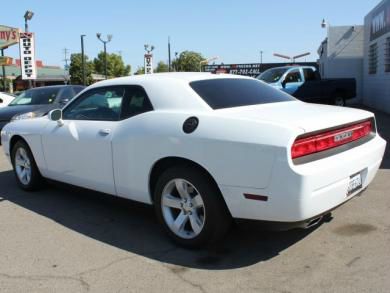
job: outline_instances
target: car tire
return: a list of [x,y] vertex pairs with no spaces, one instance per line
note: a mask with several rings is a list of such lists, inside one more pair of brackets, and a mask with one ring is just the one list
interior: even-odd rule
[[16,180],[18,184],[23,190],[28,191],[36,191],[42,187],[43,179],[36,164],[35,160],[30,149],[24,141],[20,140],[15,143],[12,149],[11,154],[11,159]]
[[157,181],[154,194],[155,204],[155,209],[158,219],[170,237],[178,244],[187,248],[197,248],[217,243],[225,236],[231,225],[232,219],[220,192],[215,183],[200,169],[191,167],[174,167],[167,170],[161,175]]
[[335,99],[334,97],[333,103],[334,105],[344,107],[346,104],[345,98],[341,97],[336,97]]

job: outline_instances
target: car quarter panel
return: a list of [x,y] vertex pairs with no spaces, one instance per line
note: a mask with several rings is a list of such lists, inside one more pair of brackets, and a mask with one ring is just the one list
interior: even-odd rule
[[30,148],[32,152],[37,165],[42,175],[45,176],[47,168],[42,148],[41,137],[41,133],[44,128],[49,121],[46,115],[45,117],[30,119],[20,120],[9,123],[3,128],[1,137],[4,151],[7,157],[10,158],[10,151],[11,153],[10,144],[11,140],[15,135],[22,137],[26,141]]
[[[297,135],[303,133],[301,129],[280,126],[276,124],[256,122],[243,119],[235,119],[213,116],[212,114],[163,111],[155,111],[142,114],[123,121],[116,131],[113,140],[113,154],[114,174],[117,192],[119,196],[125,197],[144,202],[150,202],[149,189],[149,177],[154,164],[161,159],[168,157],[179,157],[193,161],[205,168],[216,181],[218,185],[243,186],[258,188],[265,188],[269,183],[275,156],[276,146],[286,146]],[[192,116],[199,117],[199,126],[192,134],[185,134],[182,129],[183,121]]]

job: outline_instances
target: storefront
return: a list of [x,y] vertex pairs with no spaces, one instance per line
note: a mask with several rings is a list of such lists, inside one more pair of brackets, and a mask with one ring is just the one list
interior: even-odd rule
[[364,66],[363,73],[364,79],[363,83],[364,95],[364,104],[377,109],[390,113],[390,0],[384,0],[375,7],[365,18],[364,55]]

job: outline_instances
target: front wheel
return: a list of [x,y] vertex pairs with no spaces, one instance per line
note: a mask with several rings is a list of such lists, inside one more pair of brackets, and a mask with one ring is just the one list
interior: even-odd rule
[[24,141],[20,140],[16,142],[11,152],[11,158],[15,176],[18,184],[21,188],[27,191],[32,191],[36,190],[40,188],[43,180],[37,166],[31,151],[27,144]]
[[336,97],[333,102],[334,102],[334,105],[344,107],[346,104],[345,99],[342,97]]
[[220,193],[214,182],[199,170],[195,168],[187,167],[177,167],[169,169],[162,174],[158,180],[155,190],[155,208],[158,219],[172,239],[180,245],[191,248],[203,246],[221,240],[228,230],[231,223],[231,217]]

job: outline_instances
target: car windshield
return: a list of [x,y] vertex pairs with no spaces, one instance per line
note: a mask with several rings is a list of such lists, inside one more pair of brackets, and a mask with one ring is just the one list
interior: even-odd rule
[[279,102],[290,101],[296,100],[293,97],[264,83],[254,79],[224,78],[219,79],[210,79],[191,82],[190,85],[195,92],[213,109],[219,109],[236,107]]
[[38,88],[27,90],[23,92],[12,101],[9,105],[10,106],[23,105],[37,105],[50,104],[54,102],[57,95],[60,89],[60,87],[55,87],[51,88]]
[[287,70],[286,68],[273,68],[275,69],[271,69],[267,70],[261,74],[257,77],[258,79],[263,81],[267,83],[273,83],[278,82]]

